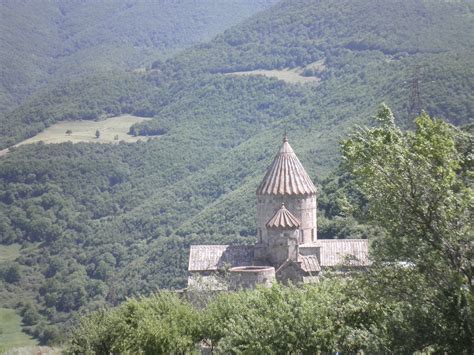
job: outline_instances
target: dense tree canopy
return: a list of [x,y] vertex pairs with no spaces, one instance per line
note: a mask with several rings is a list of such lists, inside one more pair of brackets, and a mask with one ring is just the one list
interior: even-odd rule
[[[408,106],[409,84],[413,78],[415,65],[421,67],[420,86],[423,108],[456,124],[465,123],[473,116],[473,41],[469,33],[473,33],[472,6],[468,1],[452,2],[429,1],[429,7],[419,0],[401,1],[346,0],[334,4],[323,1],[301,0],[284,1],[218,36],[208,43],[197,45],[165,60],[158,60],[149,71],[124,73],[119,70],[92,72],[87,70],[78,77],[53,83],[34,95],[22,105],[0,118],[6,129],[0,129],[0,148],[4,148],[36,133],[60,119],[96,119],[103,115],[132,112],[139,115],[154,116],[160,119],[178,102],[184,109],[175,112],[186,115],[186,103],[191,95],[203,99],[202,107],[206,107],[207,96],[198,95],[195,88],[206,86],[211,76],[213,85],[222,82],[220,75],[242,70],[295,68],[313,70],[314,63],[320,63],[315,75],[321,80],[314,99],[305,103],[315,117],[324,117],[334,123],[339,123],[360,110],[355,105],[367,108],[369,113],[381,100],[388,100],[395,112],[406,119]],[[350,112],[339,112],[338,107],[352,104]],[[268,108],[268,101],[262,100],[260,109]],[[328,95],[332,96],[328,103],[319,102]],[[262,1],[253,6],[264,6],[267,1]],[[377,96],[377,102],[373,103],[370,96]],[[159,119],[153,123],[159,125]]]
[[5,1],[0,4],[0,91],[0,113],[6,113],[48,83],[55,84],[66,81],[75,76],[81,77],[93,73],[106,73],[112,70],[130,70],[142,68],[158,58],[165,58],[178,50],[210,38],[272,4],[277,0],[230,0],[217,3],[213,0],[191,1],[187,0],[173,1],[139,1],[117,0],[113,2],[86,1],[77,2],[73,1],[47,1],[29,2]]
[[320,284],[301,288],[274,285],[271,289],[225,294],[215,297],[202,309],[197,309],[175,295],[162,293],[150,298],[138,300],[129,300],[119,307],[108,312],[100,311],[83,318],[80,324],[71,335],[69,352],[94,352],[102,354],[110,352],[155,354],[172,352],[181,353],[196,349],[200,342],[221,353],[270,354],[301,352],[306,353],[343,351],[352,352],[363,350],[368,351],[379,351],[385,349],[386,340],[381,326],[383,312],[390,310],[388,305],[369,308],[361,290],[350,291],[347,281],[334,279],[325,281]]
[[376,117],[381,123],[380,127],[363,129],[352,135],[350,139],[344,142],[343,153],[348,168],[355,177],[368,202],[370,218],[386,230],[386,237],[378,240],[376,246],[379,259],[412,263],[430,273],[437,283],[442,280],[435,276],[437,271],[450,270],[458,274],[459,281],[473,292],[472,237],[473,225],[472,212],[474,195],[472,188],[472,136],[438,119],[432,119],[425,113],[415,120],[416,131],[404,133],[395,124],[393,114],[385,105]]

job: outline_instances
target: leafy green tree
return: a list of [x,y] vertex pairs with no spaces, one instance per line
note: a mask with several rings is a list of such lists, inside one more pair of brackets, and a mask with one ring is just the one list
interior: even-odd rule
[[198,326],[198,313],[189,304],[181,300],[177,294],[162,292],[149,298],[131,299],[112,311],[99,311],[81,319],[80,324],[71,335],[69,349],[70,353],[83,352],[108,353],[112,352],[125,353],[161,354],[166,353],[186,353],[194,350],[199,339]]
[[[471,184],[472,172],[472,137],[441,120],[433,119],[424,113],[415,120],[416,130],[404,132],[395,125],[393,114],[387,106],[382,106],[376,117],[377,127],[362,127],[343,143],[343,154],[346,169],[353,174],[360,189],[368,202],[368,216],[374,224],[383,227],[385,234],[374,243],[373,257],[376,263],[391,262],[402,281],[408,274],[398,265],[406,265],[411,271],[410,278],[417,282],[396,283],[397,287],[385,288],[390,280],[378,278],[384,285],[381,289],[390,290],[413,307],[429,309],[431,313],[431,329],[414,328],[418,333],[424,329],[423,339],[413,345],[420,347],[430,344],[436,351],[473,352],[474,291],[473,284],[473,234],[472,203],[474,196]],[[418,287],[423,289],[424,298],[417,300],[405,294],[419,294]]]
[[263,288],[251,291],[221,295],[205,309],[202,320],[202,334],[212,347],[224,353],[264,353],[269,354],[292,353],[330,353],[339,351],[353,353],[360,351],[375,352],[387,351],[385,345],[387,341],[383,326],[384,318],[381,310],[388,307],[378,304],[370,305],[366,302],[365,289],[354,288],[351,280],[336,279],[326,279],[317,284],[302,287],[275,285],[269,289]]
[[8,265],[7,265],[3,271],[3,278],[6,282],[11,283],[16,283],[20,281],[21,279],[21,273],[20,266],[16,263],[12,263]]
[[24,324],[28,326],[31,326],[35,324],[40,320],[40,316],[36,307],[31,304],[28,304],[27,308],[23,310],[22,315],[22,319]]
[[78,352],[87,353],[108,354],[112,352],[116,334],[111,331],[113,326],[115,323],[115,313],[103,309],[81,318],[78,326],[74,329],[69,338],[70,342],[67,353],[74,354]]

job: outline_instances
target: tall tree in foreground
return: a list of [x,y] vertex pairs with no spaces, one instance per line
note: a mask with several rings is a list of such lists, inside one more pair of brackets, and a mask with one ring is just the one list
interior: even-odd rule
[[[395,125],[393,114],[388,107],[382,106],[376,118],[379,124],[376,128],[360,128],[343,143],[343,155],[345,168],[355,177],[357,184],[368,202],[368,219],[385,230],[384,236],[373,242],[374,267],[371,275],[378,272],[376,279],[380,286],[374,288],[376,294],[408,305],[399,327],[393,327],[394,341],[406,342],[408,351],[426,347],[434,351],[463,352],[474,353],[473,342],[473,243],[472,136],[440,120],[433,119],[424,113],[415,120],[416,131],[404,132]],[[408,341],[406,335],[411,334]]]

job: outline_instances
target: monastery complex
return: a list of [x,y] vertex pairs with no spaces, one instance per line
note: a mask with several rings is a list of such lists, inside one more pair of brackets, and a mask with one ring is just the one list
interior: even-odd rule
[[[256,243],[252,246],[242,245],[193,245],[190,250],[188,287],[208,286],[214,289],[231,288],[231,289],[252,288],[257,284],[270,285],[275,279],[280,282],[304,283],[316,281],[319,275],[326,269],[342,265],[352,268],[356,268],[368,265],[368,242],[364,239],[317,239],[316,188],[285,136],[282,146],[267,171],[256,192],[257,202],[257,213],[256,217],[257,227]],[[229,286],[222,285],[217,275],[229,274]]]

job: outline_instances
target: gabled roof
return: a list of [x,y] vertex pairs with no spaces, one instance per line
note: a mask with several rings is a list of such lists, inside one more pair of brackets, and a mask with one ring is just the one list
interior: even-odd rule
[[300,221],[294,216],[293,216],[289,210],[288,211],[283,203],[281,207],[270,220],[266,223],[266,227],[269,228],[293,229],[297,229],[300,225]]
[[288,142],[288,141],[285,135],[282,147],[271,164],[257,190],[257,195],[302,195],[315,194],[317,189]]
[[190,252],[188,268],[189,271],[214,271],[223,269],[227,266],[232,267],[250,265],[252,265],[254,252],[253,254],[254,246],[238,245],[192,245],[190,248]]
[[311,273],[317,273],[322,270],[321,269],[318,259],[316,255],[309,255],[305,256],[303,255],[299,255],[298,258],[301,263],[301,269],[306,272]]
[[319,239],[311,244],[304,244],[300,245],[300,253],[305,254],[304,248],[310,249],[316,247],[320,247],[320,267],[326,267],[347,264],[353,266],[366,266],[370,264],[368,256],[368,239]]
[[298,262],[288,259],[279,266],[276,271],[277,276],[281,271],[286,269],[289,267],[293,267],[301,270],[309,274],[317,275],[321,269],[318,259],[316,255],[303,255],[299,254],[298,257]]

